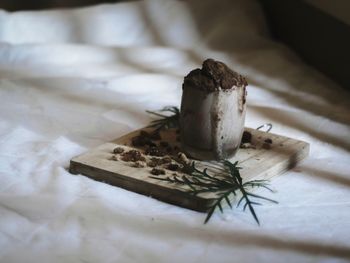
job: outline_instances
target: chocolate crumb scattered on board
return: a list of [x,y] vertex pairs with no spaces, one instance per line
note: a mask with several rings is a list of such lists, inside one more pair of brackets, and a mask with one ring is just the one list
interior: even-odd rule
[[141,130],[138,136],[133,137],[132,140],[132,145],[136,147],[149,146],[153,147],[157,145],[153,142],[156,141],[157,141],[161,139],[160,133],[158,131],[156,132],[149,133],[149,132],[142,130]]
[[145,161],[145,158],[140,151],[136,150],[129,150],[129,151],[122,153],[121,156],[122,156],[121,159],[122,160],[126,162],[132,162],[141,161]]
[[181,167],[177,164],[171,163],[167,165],[166,168],[167,169],[172,171],[176,171]]
[[113,153],[118,154],[122,153],[126,150],[122,147],[116,147],[115,149],[114,147]]
[[269,138],[268,138],[264,140],[265,143],[272,144],[272,140]]
[[165,175],[165,170],[164,169],[154,168],[151,170],[151,174],[156,175]]
[[165,152],[160,148],[156,146],[150,146],[152,147],[148,147],[145,151],[146,156],[147,155],[156,156],[164,156],[165,154]]
[[133,167],[140,168],[144,168],[146,165],[147,164],[143,161],[136,161],[135,163],[134,161]]
[[250,132],[246,131],[244,131],[242,137],[241,143],[251,143],[252,139],[252,134]]

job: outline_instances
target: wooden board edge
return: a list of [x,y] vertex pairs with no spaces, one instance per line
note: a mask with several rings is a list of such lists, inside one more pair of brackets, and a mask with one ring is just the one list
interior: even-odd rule
[[[73,174],[81,174],[86,176],[91,179],[102,182],[144,195],[155,198],[155,199],[196,211],[203,212],[207,212],[209,207],[210,207],[216,199],[210,198],[206,198],[198,196],[194,196],[188,193],[175,189],[168,188],[160,185],[156,185],[150,182],[128,177],[126,180],[126,176],[118,174],[99,168],[94,167],[79,161],[79,157],[87,153],[83,153],[71,159],[70,164],[69,172]],[[280,165],[280,169],[273,175],[268,177],[271,178],[282,174],[294,167],[301,161],[307,157],[310,151],[310,144],[302,140],[292,139],[298,142],[298,144],[302,145],[301,149],[297,151]],[[115,143],[120,140],[130,137],[131,134],[137,134],[138,130],[126,134],[108,143]],[[256,176],[257,178],[269,173],[269,169],[263,173]],[[246,127],[246,130],[254,130],[254,129]],[[276,134],[272,134],[277,136],[288,137]],[[263,133],[265,132],[259,131],[259,132]]]
[[270,180],[271,178],[279,176],[285,173],[295,167],[308,157],[310,150],[310,144],[306,142],[300,141],[298,141],[304,145],[301,149],[301,150],[296,152],[283,162],[279,164],[281,168],[279,170],[275,171],[274,175],[267,176],[269,173],[271,169],[275,169],[275,167],[273,167],[256,176],[257,177],[253,179],[266,179]]
[[116,175],[112,172],[94,167],[72,160],[71,159],[69,172],[76,175],[81,174],[91,179],[128,190],[171,204],[180,206],[192,210],[200,212],[207,212],[210,206],[211,206],[215,199],[211,198],[205,198],[197,196],[175,189],[168,188],[145,181],[129,177],[125,178],[125,176],[120,174]]

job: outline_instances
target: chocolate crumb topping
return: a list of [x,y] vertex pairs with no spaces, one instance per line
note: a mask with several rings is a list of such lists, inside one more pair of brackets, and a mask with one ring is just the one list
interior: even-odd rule
[[235,87],[245,87],[248,85],[246,79],[242,76],[236,72],[230,69],[227,65],[222,62],[216,61],[212,59],[208,59],[203,62],[202,69],[194,69],[184,78],[183,89],[188,87],[192,87],[204,90],[211,92],[222,89],[225,90],[232,89]]

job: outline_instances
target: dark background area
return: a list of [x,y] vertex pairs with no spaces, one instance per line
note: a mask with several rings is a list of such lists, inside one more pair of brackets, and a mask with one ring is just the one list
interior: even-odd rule
[[102,3],[113,3],[119,1],[113,0],[33,0],[35,1],[27,0],[0,0],[0,8],[10,11],[29,10],[36,10],[56,8],[65,8],[83,6],[92,5]]
[[[276,39],[285,43],[297,52],[305,61],[337,82],[345,88],[350,89],[350,75],[348,72],[350,68],[350,26],[302,0],[259,0],[265,12],[267,20],[269,24],[272,36]],[[110,3],[121,2],[117,0],[37,0],[33,1],[17,0],[0,0],[0,8],[10,11],[29,10],[36,10],[58,8],[67,8],[92,5],[100,3]]]
[[302,0],[260,0],[266,15],[267,20],[273,37],[285,43],[297,52],[306,62],[337,82],[343,87],[350,90],[350,76],[349,72],[350,68],[350,26],[330,15]]

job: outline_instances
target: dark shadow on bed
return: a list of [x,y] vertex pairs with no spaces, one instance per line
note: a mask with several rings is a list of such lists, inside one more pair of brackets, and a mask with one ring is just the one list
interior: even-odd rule
[[[222,230],[215,228],[210,225],[201,225],[202,221],[197,222],[198,227],[189,226],[186,222],[177,219],[169,220],[169,218],[163,220],[161,216],[156,220],[151,220],[151,214],[140,215],[121,211],[120,213],[113,213],[106,210],[105,205],[97,197],[89,200],[89,205],[72,204],[65,213],[69,215],[70,219],[75,220],[75,216],[79,220],[84,220],[80,224],[90,228],[90,230],[104,228],[108,228],[114,226],[122,226],[125,231],[129,231],[138,235],[150,237],[152,236],[169,241],[173,239],[178,240],[183,240],[183,242],[193,242],[203,240],[215,240],[215,244],[221,246],[246,248],[247,249],[266,249],[274,251],[288,252],[289,251],[313,257],[324,256],[345,259],[350,259],[350,247],[339,245],[325,241],[319,241],[302,238],[299,240],[286,234],[277,235],[272,235],[264,233],[255,233],[251,231],[236,230],[230,229]],[[101,217],[96,215],[105,215]]]

